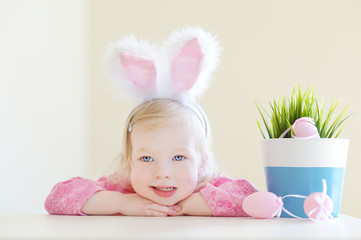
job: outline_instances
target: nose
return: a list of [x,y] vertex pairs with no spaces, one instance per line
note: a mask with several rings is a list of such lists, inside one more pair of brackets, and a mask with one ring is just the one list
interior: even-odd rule
[[171,168],[170,164],[164,163],[160,163],[158,162],[154,171],[154,178],[157,179],[169,179],[171,176]]

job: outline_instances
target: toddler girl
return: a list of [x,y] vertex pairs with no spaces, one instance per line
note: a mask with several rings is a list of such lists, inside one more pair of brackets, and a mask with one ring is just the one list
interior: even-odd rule
[[[140,47],[149,52],[148,46],[144,47],[145,43],[128,38],[114,45],[108,54],[110,71],[115,79],[125,79],[127,88],[133,88],[133,95],[143,96],[142,103],[132,111],[127,120],[124,135],[124,150],[120,163],[120,169],[110,176],[102,177],[98,181],[77,177],[57,184],[46,199],[45,207],[49,214],[84,215],[116,215],[163,216],[188,215],[219,216],[247,216],[242,207],[243,199],[256,191],[255,187],[244,179],[235,180],[219,175],[216,165],[209,149],[210,130],[206,116],[193,99],[206,85],[198,82],[208,78],[209,73],[214,70],[215,62],[209,63],[211,56],[215,57],[218,50],[215,39],[201,29],[197,28],[174,33],[171,41],[160,51],[161,61],[157,58],[150,60],[154,54],[141,54]],[[161,77],[157,76],[161,67],[160,63],[168,59],[171,54],[173,60],[170,67],[170,77],[165,77],[164,71]],[[165,50],[170,46],[176,49],[174,55]],[[136,49],[137,56],[128,49]],[[168,80],[168,88],[164,86]]]

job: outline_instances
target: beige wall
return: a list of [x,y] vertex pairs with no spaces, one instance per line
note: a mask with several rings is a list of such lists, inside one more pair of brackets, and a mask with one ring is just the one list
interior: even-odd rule
[[[201,102],[211,122],[214,140],[214,151],[220,166],[228,176],[249,179],[261,190],[265,190],[265,181],[259,144],[261,137],[255,122],[256,111],[253,102],[255,98],[265,105],[272,97],[290,93],[293,87],[300,83],[305,88],[312,84],[318,97],[324,96],[328,105],[334,99],[343,98],[343,106],[352,101],[352,112],[360,112],[361,97],[359,93],[361,76],[361,30],[359,26],[361,19],[361,1],[230,1],[197,0],[169,1],[162,0],[144,1],[134,0],[132,1],[91,1],[91,7],[91,69],[91,93],[90,140],[88,173],[94,178],[103,172],[104,166],[120,152],[121,134],[124,122],[132,106],[129,101],[119,100],[112,97],[105,83],[105,77],[99,67],[100,53],[107,43],[125,35],[134,33],[138,37],[157,43],[167,38],[173,29],[185,26],[199,25],[220,37],[224,48],[221,65],[216,73],[213,85],[206,93]],[[361,217],[361,209],[358,204],[361,200],[361,193],[358,186],[361,181],[361,175],[357,172],[361,169],[360,152],[359,148],[361,131],[359,114],[355,114],[344,131],[342,137],[350,138],[351,142],[346,176],[342,209],[343,213]]]
[[[255,98],[265,105],[272,97],[289,93],[295,85],[301,84],[305,88],[312,84],[318,97],[324,96],[328,105],[335,98],[343,98],[343,106],[351,102],[351,110],[356,113],[341,135],[351,140],[345,183],[342,213],[361,217],[361,193],[358,186],[361,180],[360,168],[360,116],[361,97],[359,93],[361,73],[361,31],[361,1],[289,1],[193,0],[173,1],[169,0],[95,1],[22,1],[0,0],[0,58],[2,68],[0,72],[0,123],[1,199],[0,212],[41,212],[43,200],[53,184],[61,180],[77,175],[96,178],[103,174],[120,151],[121,137],[124,121],[132,107],[132,102],[113,96],[101,67],[101,53],[109,42],[130,33],[157,43],[167,38],[173,29],[188,26],[198,25],[218,35],[224,48],[221,65],[215,74],[213,86],[207,91],[201,102],[211,122],[214,140],[214,152],[223,172],[234,178],[246,178],[265,191],[265,182],[259,144],[261,137],[255,122],[256,111],[253,102]],[[23,199],[29,199],[24,207],[19,210],[19,203],[25,204]],[[12,196],[6,198],[7,208],[3,207],[3,196]],[[24,184],[27,191],[18,191]],[[4,180],[11,181],[12,185],[4,184]]]
[[0,214],[7,213],[41,213],[45,212],[43,205],[46,197],[55,183],[79,175],[85,175],[86,118],[86,109],[87,73],[85,62],[87,40],[86,15],[86,5],[84,1],[67,1],[59,0],[55,1],[39,0],[26,1],[12,0],[6,1],[0,0],[0,189]]

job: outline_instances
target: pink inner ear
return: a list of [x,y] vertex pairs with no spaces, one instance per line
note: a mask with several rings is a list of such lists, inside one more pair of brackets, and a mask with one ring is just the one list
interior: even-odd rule
[[197,79],[200,72],[201,63],[203,56],[197,37],[187,43],[173,60],[171,68],[172,72],[172,80],[173,78],[175,88],[180,91],[188,90],[192,88]]
[[120,56],[121,62],[124,68],[125,72],[128,77],[136,87],[137,87],[144,90],[145,89],[152,88],[155,86],[156,80],[156,70],[153,61],[150,60],[121,53]]

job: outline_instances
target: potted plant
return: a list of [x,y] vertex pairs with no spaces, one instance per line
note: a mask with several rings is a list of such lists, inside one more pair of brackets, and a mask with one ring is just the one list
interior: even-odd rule
[[[325,111],[323,102],[319,103],[315,97],[313,89],[309,88],[304,92],[301,91],[300,85],[298,89],[294,88],[292,94],[289,98],[283,97],[281,99],[275,98],[270,103],[271,112],[269,112],[259,104],[255,103],[261,117],[266,133],[262,130],[261,123],[257,120],[258,127],[264,139],[261,143],[267,186],[268,191],[272,192],[279,196],[294,194],[307,196],[314,192],[322,192],[322,179],[325,179],[327,184],[327,194],[332,199],[334,206],[332,214],[335,218],[338,216],[340,209],[347,156],[348,152],[349,140],[338,138],[345,125],[346,121],[350,116],[346,114],[348,107],[347,105],[339,114],[335,116],[335,110],[341,101],[333,102],[329,110]],[[298,198],[286,198],[284,201],[284,206],[287,210],[300,217],[306,217],[303,208],[303,203],[304,199]],[[289,217],[288,213],[282,213],[281,217]]]

